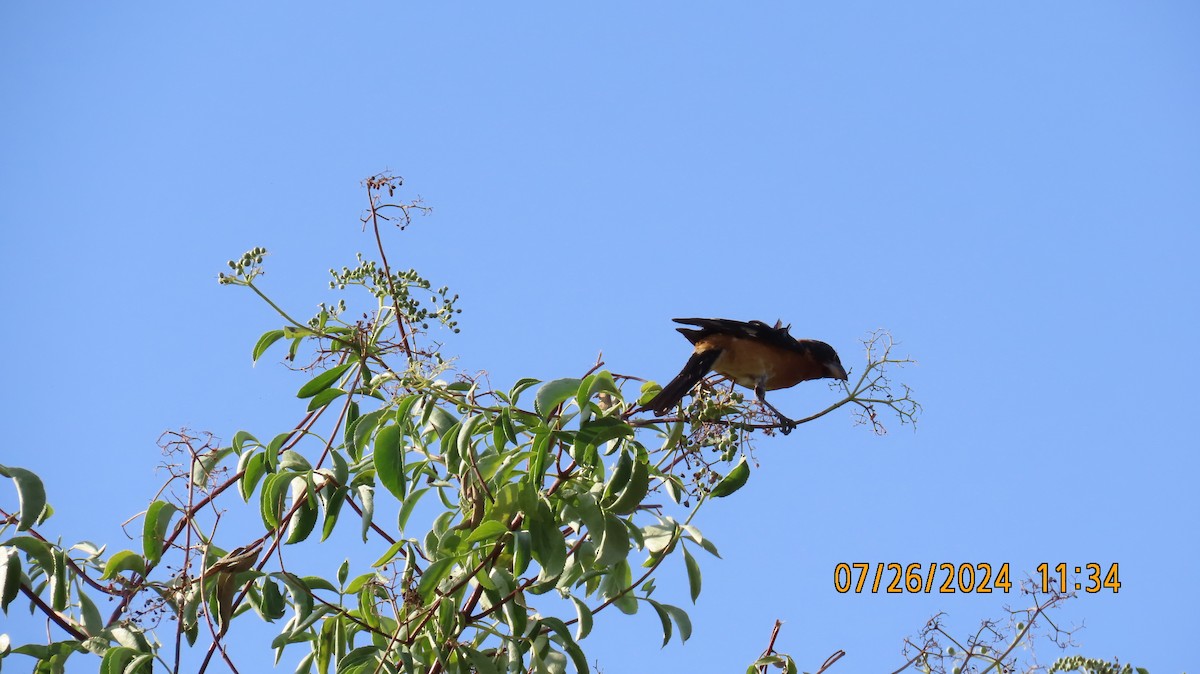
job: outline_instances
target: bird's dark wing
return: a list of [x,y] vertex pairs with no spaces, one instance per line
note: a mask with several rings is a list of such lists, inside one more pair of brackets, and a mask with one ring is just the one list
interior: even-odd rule
[[713,364],[721,354],[721,349],[715,348],[692,354],[680,373],[670,382],[653,398],[642,407],[643,410],[649,410],[661,415],[673,407],[702,379],[708,374]]
[[676,329],[695,345],[700,339],[715,334],[724,334],[747,339],[751,339],[791,351],[806,352],[812,347],[805,343],[811,340],[797,340],[790,335],[789,328],[778,323],[774,327],[757,320],[746,322],[727,319],[703,318],[677,318],[673,321],[686,325],[696,326],[699,330],[687,328]]
[[693,345],[708,337],[716,335],[725,335],[750,340],[809,357],[821,362],[830,364],[834,372],[842,372],[843,376],[836,377],[844,380],[844,370],[834,349],[824,342],[808,339],[796,339],[790,333],[790,326],[785,326],[778,322],[772,326],[757,320],[746,322],[728,319],[704,318],[675,318],[675,322],[699,328],[677,328]]

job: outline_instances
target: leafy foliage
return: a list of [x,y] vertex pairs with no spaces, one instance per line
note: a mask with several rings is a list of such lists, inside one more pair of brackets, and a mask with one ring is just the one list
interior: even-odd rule
[[[258,285],[267,251],[257,247],[231,263],[220,283],[250,289],[279,314],[283,324],[254,340],[252,361],[280,352],[289,363],[303,356],[308,379],[295,391],[304,415],[295,427],[264,437],[240,429],[226,446],[209,435],[182,431],[165,433],[160,444],[177,462],[171,481],[144,513],[138,550],[106,551],[86,543],[66,549],[36,530],[52,512],[38,476],[20,468],[0,467],[17,484],[18,510],[3,523],[18,534],[0,543],[0,608],[6,610],[21,593],[54,624],[62,640],[0,650],[34,657],[39,671],[58,671],[72,653],[94,653],[106,672],[150,672],[154,662],[174,672],[181,666],[156,637],[155,625],[164,613],[173,620],[177,646],[205,649],[201,672],[218,656],[236,669],[222,645],[233,622],[254,616],[281,626],[271,648],[302,654],[297,672],[589,672],[581,645],[598,616],[649,609],[660,619],[664,644],[688,639],[693,628],[685,610],[653,597],[655,578],[668,558],[680,556],[693,603],[702,591],[701,559],[718,551],[693,523],[709,497],[730,497],[747,484],[752,472],[746,457],[754,432],[774,430],[762,410],[723,387],[706,389],[675,418],[637,419],[635,405],[658,389],[596,366],[581,375],[544,382],[524,378],[506,391],[492,389],[483,380],[455,373],[427,331],[433,322],[457,332],[455,296],[412,270],[392,271],[381,242],[384,224],[406,227],[426,206],[387,202],[402,182],[382,174],[365,181],[371,205],[362,218],[379,244],[378,257],[332,273],[332,290],[365,290],[371,308],[352,321],[344,298],[301,322],[271,300]],[[908,423],[920,409],[907,393],[892,397],[883,368],[908,362],[890,358],[890,341],[839,403],[806,419],[816,419],[846,404],[858,405],[880,432],[875,406],[890,408]],[[304,547],[318,545],[347,528],[372,550],[373,563],[347,560],[333,569],[306,576]],[[261,522],[261,535],[225,550],[221,515],[236,508],[239,496]],[[117,602],[107,618],[97,610],[97,595]],[[398,513],[394,521],[382,518],[385,502]],[[771,650],[768,662],[792,662]]]

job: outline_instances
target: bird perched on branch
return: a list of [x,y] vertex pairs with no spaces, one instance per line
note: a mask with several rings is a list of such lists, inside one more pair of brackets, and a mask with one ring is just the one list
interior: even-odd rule
[[674,406],[712,370],[754,391],[758,399],[780,419],[785,435],[796,427],[796,422],[788,418],[766,400],[764,392],[790,387],[800,382],[823,378],[846,380],[847,374],[835,350],[828,344],[815,340],[798,340],[791,336],[789,327],[777,322],[774,327],[759,321],[744,322],[726,319],[676,318],[675,322],[696,328],[677,328],[694,346],[694,352],[680,373],[641,408],[661,415]]

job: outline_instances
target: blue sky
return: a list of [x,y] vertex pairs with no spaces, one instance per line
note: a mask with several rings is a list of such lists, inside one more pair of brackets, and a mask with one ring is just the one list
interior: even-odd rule
[[[841,412],[759,445],[749,489],[711,507],[699,524],[725,557],[707,561],[692,643],[660,649],[655,616],[606,617],[584,644],[605,671],[740,671],[764,647],[775,618],[787,621],[778,644],[811,671],[839,647],[849,655],[834,671],[890,671],[901,665],[900,642],[941,609],[961,633],[1023,597],[836,594],[831,580],[838,561],[1007,562],[1021,576],[1041,562],[1121,564],[1121,592],[1083,596],[1063,613],[1087,656],[1129,660],[1158,674],[1197,669],[1190,644],[1197,625],[1197,418],[1187,392],[1197,374],[1197,246],[1200,242],[1200,11],[1194,3],[665,3],[589,6],[273,3],[5,5],[0,10],[0,242],[11,314],[0,462],[40,472],[58,513],[51,532],[125,547],[118,523],[143,508],[161,482],[155,438],[166,428],[206,429],[226,438],[243,427],[268,436],[297,420],[299,376],[269,362],[250,368],[249,346],[277,322],[263,305],[214,281],[225,261],[258,244],[271,250],[265,290],[303,316],[329,298],[326,273],[371,246],[360,230],[361,178],[389,168],[436,210],[393,241],[392,256],[462,295],[462,334],[445,341],[466,371],[485,369],[502,389],[521,376],[552,378],[583,373],[601,352],[612,370],[666,381],[689,352],[669,319],[697,315],[790,322],[795,334],[831,342],[849,367],[862,367],[858,339],[885,326],[920,365],[902,374],[926,409],[918,427],[875,438]],[[825,406],[833,392],[808,384],[771,398],[794,416]]]

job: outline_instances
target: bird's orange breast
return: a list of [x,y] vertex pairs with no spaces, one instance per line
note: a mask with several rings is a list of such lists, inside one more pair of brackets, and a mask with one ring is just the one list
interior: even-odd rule
[[773,390],[791,387],[800,382],[825,376],[823,367],[810,354],[786,349],[754,340],[727,335],[710,335],[696,344],[696,352],[719,348],[721,352],[711,369],[752,390],[762,383],[765,390]]

